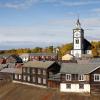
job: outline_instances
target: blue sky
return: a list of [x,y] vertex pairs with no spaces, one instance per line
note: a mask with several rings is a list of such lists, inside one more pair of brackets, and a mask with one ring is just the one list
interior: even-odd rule
[[0,49],[20,48],[23,47],[31,47],[31,48],[35,46],[45,46],[54,44],[54,45],[67,43],[72,42],[72,29],[75,28],[75,24],[78,17],[79,16],[80,17],[80,21],[82,25],[82,27],[85,31],[85,37],[89,40],[100,40],[100,0],[0,0],[0,38],[1,36],[0,43]]

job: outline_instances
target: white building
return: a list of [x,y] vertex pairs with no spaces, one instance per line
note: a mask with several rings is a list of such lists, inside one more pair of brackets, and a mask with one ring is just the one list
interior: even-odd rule
[[76,24],[76,28],[74,29],[73,30],[73,50],[71,50],[71,54],[77,58],[81,58],[82,56],[82,54],[90,54],[91,56],[92,52],[91,49],[91,45],[89,41],[87,41],[84,37],[84,31],[81,27],[81,25],[79,19],[78,19]]

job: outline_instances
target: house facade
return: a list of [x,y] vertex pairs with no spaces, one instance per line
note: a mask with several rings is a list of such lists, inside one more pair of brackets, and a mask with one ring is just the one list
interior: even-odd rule
[[84,93],[82,92],[89,93],[94,93],[92,92],[100,93],[100,64],[67,64],[63,63],[61,69],[60,74],[61,72],[61,76],[60,89],[61,92],[69,92]]
[[30,61],[26,63],[25,63],[22,68],[22,74],[15,74],[14,76],[14,80],[23,82],[30,83],[38,85],[47,86],[48,85],[48,81],[49,75],[55,74],[59,72],[60,70],[60,66],[57,62],[51,61],[45,61],[47,62],[39,61]]
[[26,53],[19,56],[22,58],[23,62],[32,61],[36,60],[40,61],[45,60],[49,61],[53,61],[57,59],[57,54],[55,53]]

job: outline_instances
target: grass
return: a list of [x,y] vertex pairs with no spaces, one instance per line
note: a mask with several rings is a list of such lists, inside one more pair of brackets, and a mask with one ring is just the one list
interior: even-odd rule
[[100,100],[100,96],[98,95],[99,96],[90,95],[92,96],[85,94],[79,94],[63,93],[59,92],[58,90],[50,89],[41,88],[30,86],[19,84],[14,83],[10,83],[5,85],[1,87],[0,88],[0,100]]

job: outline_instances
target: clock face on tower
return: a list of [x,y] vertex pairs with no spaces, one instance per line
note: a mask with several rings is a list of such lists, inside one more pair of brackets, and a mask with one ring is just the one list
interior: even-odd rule
[[75,37],[80,37],[80,32],[76,31],[74,34]]

